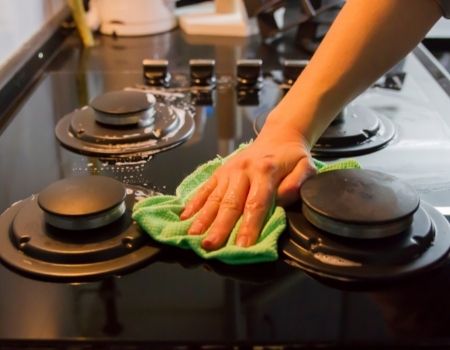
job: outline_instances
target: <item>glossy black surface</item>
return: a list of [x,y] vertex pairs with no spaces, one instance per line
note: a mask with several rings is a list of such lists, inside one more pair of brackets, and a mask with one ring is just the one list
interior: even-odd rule
[[[6,341],[120,342],[167,345],[184,344],[254,344],[303,344],[380,346],[389,344],[450,345],[450,285],[447,266],[421,277],[402,280],[390,286],[381,285],[371,286],[371,291],[349,291],[350,286],[336,289],[283,262],[255,266],[233,267],[198,260],[187,252],[169,248],[161,257],[144,268],[122,277],[81,284],[47,283],[25,278],[5,267],[0,267],[0,339]],[[216,60],[215,71],[219,80],[235,76],[237,58],[262,58],[264,72],[280,69],[279,58],[306,58],[305,54],[294,49],[289,37],[271,46],[260,45],[259,38],[232,40],[221,38],[189,38],[175,31],[157,36],[134,38],[97,37],[99,45],[91,49],[82,49],[75,37],[69,39],[50,64],[46,73],[23,104],[19,105],[0,137],[0,208],[2,212],[14,202],[26,198],[62,178],[90,174],[110,176],[126,183],[165,193],[174,193],[177,184],[200,164],[218,155],[226,156],[240,144],[254,138],[253,125],[257,116],[267,112],[283,94],[272,81],[266,81],[255,102],[238,105],[239,98],[231,78],[229,88],[217,89],[211,95],[212,106],[207,103],[195,106],[195,132],[186,143],[146,160],[123,161],[111,163],[103,159],[74,153],[60,146],[53,132],[59,119],[104,92],[143,84],[142,58],[168,58],[170,73],[189,75],[189,58],[211,58]],[[448,103],[439,87],[414,58],[407,61],[408,75],[401,93],[374,89],[359,99],[370,107],[385,112],[400,130],[399,137],[378,153],[357,158],[364,167],[392,173],[411,184],[434,206],[449,207],[450,189],[447,154],[450,143],[449,122],[444,111]]]

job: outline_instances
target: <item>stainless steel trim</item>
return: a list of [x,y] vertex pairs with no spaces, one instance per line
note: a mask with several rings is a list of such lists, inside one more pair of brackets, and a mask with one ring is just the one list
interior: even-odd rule
[[261,66],[263,62],[262,59],[238,59],[236,63],[239,67],[239,65],[256,66]]
[[142,64],[145,66],[167,66],[168,64],[168,60],[164,59],[143,59]]
[[99,122],[108,125],[120,125],[118,126],[138,124],[142,127],[146,127],[152,125],[155,119],[154,117],[156,113],[155,109],[151,107],[151,108],[145,111],[137,113],[124,114],[118,115],[114,115],[97,111],[95,111],[95,119]]
[[400,220],[388,223],[375,225],[353,224],[334,220],[326,217],[310,209],[304,204],[302,204],[302,212],[306,219],[313,225],[329,233],[343,237],[361,239],[369,239],[384,238],[394,236],[403,232],[411,226],[413,219],[413,215]]
[[423,44],[419,44],[413,51],[414,54],[441,87],[445,91],[448,96],[450,96],[450,74]]
[[126,210],[126,206],[125,202],[123,202],[111,209],[105,212],[98,214],[86,216],[68,217],[70,216],[60,216],[44,212],[45,221],[50,225],[58,228],[66,230],[77,231],[93,229],[105,226],[113,222],[118,219],[124,214]]
[[189,65],[212,65],[210,66],[215,65],[215,60],[213,59],[190,59],[189,61]]

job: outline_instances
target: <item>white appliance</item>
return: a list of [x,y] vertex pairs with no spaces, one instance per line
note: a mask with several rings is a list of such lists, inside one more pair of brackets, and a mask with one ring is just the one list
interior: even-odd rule
[[174,0],[91,0],[90,12],[91,24],[95,23],[96,20],[102,34],[125,36],[137,36],[155,34],[171,30],[178,24],[174,12],[175,8]]
[[245,6],[242,0],[216,0],[210,2],[202,3],[198,5],[194,5],[189,8],[178,11],[179,20],[181,29],[188,35],[223,36],[238,37],[246,37],[257,33],[258,31],[255,21],[249,18],[246,11]]

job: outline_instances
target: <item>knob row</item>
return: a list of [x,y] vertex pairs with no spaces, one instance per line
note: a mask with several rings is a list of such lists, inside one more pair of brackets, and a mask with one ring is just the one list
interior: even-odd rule
[[[261,59],[239,59],[236,63],[236,67],[237,87],[243,89],[249,88],[258,89],[261,87],[263,79],[263,72],[262,68],[263,62]],[[169,87],[171,76],[168,69],[169,61],[164,59],[143,59],[143,74],[147,85],[161,87]],[[192,59],[189,61],[191,86],[205,87],[215,85],[216,80],[215,73],[215,60],[211,59]],[[283,72],[283,83],[289,86],[292,85],[309,62],[306,60],[295,60],[287,59],[282,62]]]

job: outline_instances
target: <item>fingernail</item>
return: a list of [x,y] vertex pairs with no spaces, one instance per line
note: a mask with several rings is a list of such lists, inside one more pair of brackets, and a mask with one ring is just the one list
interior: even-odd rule
[[214,249],[215,243],[212,239],[209,239],[207,238],[202,241],[202,247],[207,250],[211,250]]
[[190,215],[189,210],[185,209],[181,212],[180,217],[180,219],[183,220],[189,218]]
[[199,223],[195,222],[195,224],[194,222],[190,228],[189,227],[188,234],[191,235],[198,235],[202,233],[203,231],[203,225]]
[[237,246],[242,247],[244,248],[249,246],[250,242],[249,238],[245,236],[242,236],[237,238],[236,243]]

